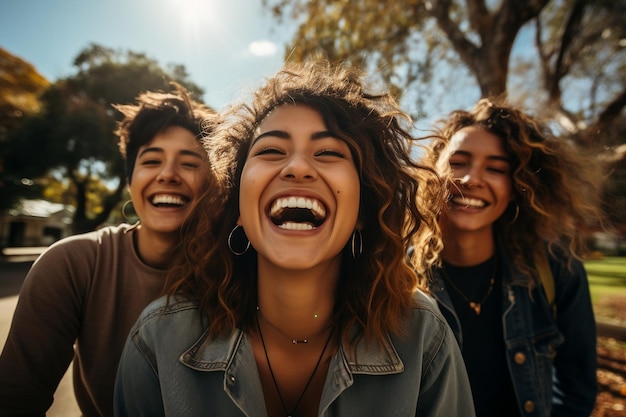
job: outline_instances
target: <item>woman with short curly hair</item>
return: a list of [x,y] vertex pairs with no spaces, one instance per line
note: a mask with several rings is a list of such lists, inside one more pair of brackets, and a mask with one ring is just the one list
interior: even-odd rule
[[584,226],[596,225],[601,217],[598,195],[599,165],[583,156],[572,144],[553,136],[547,128],[524,112],[505,103],[482,98],[471,111],[454,111],[443,124],[441,138],[432,145],[441,175],[449,177],[449,196],[440,218],[444,244],[441,267],[436,269],[431,285],[432,291],[457,337],[468,370],[478,416],[590,416],[596,396],[596,332],[586,273],[581,261],[584,250]]

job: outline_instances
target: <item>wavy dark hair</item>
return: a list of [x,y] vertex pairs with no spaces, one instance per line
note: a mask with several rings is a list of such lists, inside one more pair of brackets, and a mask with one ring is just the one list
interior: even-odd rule
[[602,213],[600,207],[599,183],[602,179],[602,166],[591,156],[587,156],[570,141],[554,136],[548,127],[537,119],[499,99],[481,99],[471,111],[454,110],[447,120],[441,122],[441,139],[433,143],[434,156],[437,160],[454,134],[465,127],[477,126],[501,138],[506,152],[510,159],[513,200],[507,209],[494,225],[495,230],[503,241],[514,262],[514,267],[520,271],[526,280],[523,284],[531,286],[537,284],[532,277],[537,275],[533,254],[547,242],[549,251],[553,254],[557,251],[568,258],[574,257],[581,259],[587,250],[582,231],[587,226],[597,226],[602,224]]
[[[411,312],[413,293],[423,280],[442,247],[436,213],[443,203],[445,186],[433,167],[418,164],[412,153],[418,142],[409,132],[411,125],[409,117],[401,111],[390,95],[366,93],[363,73],[355,69],[318,60],[300,64],[288,64],[254,93],[251,104],[232,106],[223,113],[222,121],[204,141],[214,173],[221,185],[219,193],[207,194],[192,213],[184,233],[183,256],[171,271],[171,295],[180,294],[198,300],[210,323],[210,337],[231,333],[236,326],[244,329],[252,327],[257,303],[256,284],[257,254],[251,246],[243,256],[236,256],[228,249],[227,240],[239,215],[239,181],[255,129],[275,107],[286,104],[304,104],[319,111],[327,127],[349,145],[360,177],[361,195],[359,221],[362,226],[363,253],[355,260],[352,255],[349,241],[344,249],[334,316],[342,337],[351,344],[362,337],[382,343],[388,332],[402,334],[404,318]],[[406,249],[409,245],[416,249],[408,262]]]
[[154,91],[144,92],[137,96],[135,104],[113,104],[114,108],[122,113],[124,117],[117,125],[115,133],[119,138],[118,145],[120,152],[125,159],[126,167],[126,177],[129,185],[131,181],[135,162],[139,148],[149,142],[159,133],[171,126],[177,126],[187,129],[201,140],[205,128],[202,123],[208,118],[215,115],[215,111],[198,101],[193,100],[190,93],[181,85],[175,82],[169,82],[173,89],[170,93]]

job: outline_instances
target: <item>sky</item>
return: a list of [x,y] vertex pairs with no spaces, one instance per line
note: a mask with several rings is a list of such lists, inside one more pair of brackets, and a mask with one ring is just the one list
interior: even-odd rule
[[[277,71],[282,66],[286,45],[295,33],[296,25],[277,22],[261,4],[261,0],[0,0],[0,47],[32,64],[50,82],[76,74],[72,64],[78,54],[92,43],[117,50],[142,53],[165,67],[169,64],[181,64],[187,69],[189,79],[206,91],[202,101],[217,110],[223,109],[228,103],[247,98],[250,90],[260,85],[264,79]],[[428,98],[430,117],[414,122],[427,130],[436,119],[444,116],[454,109],[471,107],[480,96],[474,80],[460,72],[443,76],[459,79],[459,88],[451,90],[435,84]],[[512,56],[531,43],[528,31],[521,31]],[[410,92],[406,92],[402,104],[404,111],[413,112]]]
[[30,63],[50,82],[75,74],[72,63],[78,54],[92,43],[117,50],[143,53],[164,67],[170,64],[183,64],[191,80],[205,90],[204,102],[218,110],[245,96],[246,92],[262,83],[263,79],[278,70],[283,62],[285,46],[292,36],[296,27],[276,23],[267,9],[262,8],[260,0],[0,0],[0,47]]

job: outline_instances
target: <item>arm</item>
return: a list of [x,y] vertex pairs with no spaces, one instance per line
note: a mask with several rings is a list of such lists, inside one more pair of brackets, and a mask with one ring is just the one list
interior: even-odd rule
[[[52,403],[55,390],[73,358],[74,352],[73,346],[80,328],[80,314],[82,307],[82,293],[78,276],[89,273],[89,256],[84,243],[67,245],[61,243],[52,246],[33,264],[23,284],[13,318],[10,331],[0,358],[0,415],[22,415],[43,416]],[[70,257],[75,250],[82,254],[80,261],[73,264]]]
[[597,392],[597,384],[596,371],[597,367],[596,334],[595,320],[589,290],[587,275],[582,263],[573,259],[571,272],[566,265],[551,264],[555,279],[557,308],[556,313],[558,327],[565,340],[563,344],[558,348],[554,362],[555,375],[552,416],[585,416],[589,416],[593,409]]

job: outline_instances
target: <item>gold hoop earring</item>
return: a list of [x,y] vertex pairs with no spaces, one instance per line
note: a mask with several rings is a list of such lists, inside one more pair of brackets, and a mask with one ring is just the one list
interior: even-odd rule
[[[130,220],[132,216],[129,216],[126,212],[126,210],[128,206],[133,204],[131,200],[127,200],[123,205],[121,211],[121,213],[124,219],[129,223],[133,223],[134,222]],[[137,220],[134,221],[140,221],[139,217],[137,216],[136,211],[134,216]],[[134,212],[134,208],[133,206],[133,210]]]
[[519,216],[520,210],[519,204],[515,203],[515,213],[511,221],[507,222],[504,223],[509,226],[510,226],[514,224],[517,220]]
[[[228,246],[230,250],[234,255],[239,256],[245,254],[248,250],[250,246],[250,242],[247,238],[244,231],[242,226],[238,225],[236,225],[231,231],[229,234],[227,241]],[[243,251],[238,251],[234,250],[232,244],[232,240],[234,233],[238,228],[241,228],[245,239],[247,243]]]
[[[355,229],[351,237],[351,251],[352,255],[355,260],[362,254],[363,250],[363,241],[361,231],[357,229]],[[356,237],[358,233],[358,243]]]

